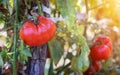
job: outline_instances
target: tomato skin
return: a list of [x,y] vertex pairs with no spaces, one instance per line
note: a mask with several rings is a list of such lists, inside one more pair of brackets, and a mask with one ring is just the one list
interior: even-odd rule
[[25,22],[20,30],[20,37],[27,45],[32,46],[37,46],[42,45],[46,43],[51,40],[54,36],[56,32],[56,27],[54,23],[54,22],[49,19],[46,18],[42,16],[38,16],[37,19],[38,23],[35,25],[33,21],[34,20],[28,20]]
[[91,56],[92,61],[97,61],[106,60],[110,57],[112,50],[112,44],[110,38],[106,36],[100,36],[96,38],[93,42],[94,45],[91,47],[90,58]]
[[91,49],[90,55],[93,61],[97,61],[106,60],[110,57],[111,53],[110,48],[106,45],[101,45],[99,46],[93,46]]

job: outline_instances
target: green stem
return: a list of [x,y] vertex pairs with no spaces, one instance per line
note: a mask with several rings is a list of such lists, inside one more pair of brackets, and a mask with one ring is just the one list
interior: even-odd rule
[[43,15],[43,13],[41,3],[39,0],[37,0],[38,10],[38,12],[41,14],[39,15]]
[[17,52],[16,48],[17,40],[17,30],[18,16],[18,0],[14,0],[15,12],[16,10],[15,14],[14,27],[14,38],[13,51],[14,52],[13,56],[13,60],[12,64],[13,68],[13,75],[17,75],[17,69],[16,65],[17,57]]

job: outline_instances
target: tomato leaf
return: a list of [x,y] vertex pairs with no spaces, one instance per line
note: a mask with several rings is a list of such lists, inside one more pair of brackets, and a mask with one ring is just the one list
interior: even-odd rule
[[48,73],[48,75],[54,75],[54,74],[53,70],[54,72],[53,65],[53,60],[51,60],[50,63],[50,67]]
[[9,12],[11,16],[13,12],[13,8],[12,5],[13,7],[13,2],[8,0],[5,2],[7,3],[7,7],[9,11]]
[[32,55],[28,49],[23,49],[25,50],[21,50],[20,53],[21,54],[26,55],[24,56],[32,57]]
[[78,0],[73,0],[75,1],[71,0],[66,0],[60,1],[62,0],[56,0],[57,4],[58,9],[57,7],[57,9],[61,12],[61,14],[65,20],[65,22],[69,25],[74,25],[75,19],[75,13],[76,15],[75,7],[77,3]]
[[60,45],[60,43],[58,40],[57,41],[55,37],[53,40],[48,43],[48,45],[50,49],[50,53],[51,57],[53,60],[56,65],[59,61],[63,53],[63,47],[61,43]]
[[[89,66],[89,60],[88,56],[90,52],[89,48],[84,37],[81,35],[80,35],[75,39],[79,41],[80,51],[82,53],[80,53],[74,57],[73,56],[71,63],[73,71],[74,70],[78,72],[85,72]],[[79,51],[79,50],[78,49],[78,51]]]

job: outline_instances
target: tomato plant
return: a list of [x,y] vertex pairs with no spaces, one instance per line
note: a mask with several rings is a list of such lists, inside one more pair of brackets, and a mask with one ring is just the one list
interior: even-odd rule
[[53,21],[42,16],[38,16],[37,19],[37,24],[35,24],[33,20],[28,20],[25,22],[20,30],[20,38],[28,45],[32,46],[36,46],[41,45],[46,43],[50,40],[52,39],[55,34],[56,30],[56,27]]
[[112,47],[111,41],[109,37],[105,36],[101,36],[97,37],[94,41],[93,39],[93,46],[91,48],[90,56],[93,61],[107,60],[110,56],[111,55]]
[[[105,75],[120,75],[119,69],[120,59],[119,61],[120,49],[120,33],[119,35],[120,29],[120,16],[119,14],[120,10],[119,6],[120,1],[118,0],[63,0],[65,1],[57,0],[21,0],[23,1],[17,0],[0,0],[0,71],[7,73],[8,73],[8,72],[4,66],[7,62],[11,64],[10,67],[12,71],[10,71],[9,70],[9,75],[19,75],[18,71],[22,75],[21,73],[26,73],[25,75],[42,75],[40,74],[35,74],[39,72],[44,73],[46,75],[72,75],[70,74],[79,75],[83,75],[83,73],[86,75],[101,75],[101,73]],[[38,16],[38,14],[42,15],[35,18],[36,20],[32,20],[29,18],[31,18],[36,14],[32,14],[35,12]],[[93,40],[91,40],[97,36],[98,35],[102,35]],[[19,61],[21,65],[16,64],[18,63]],[[99,66],[102,65],[102,70]],[[3,75],[4,73],[0,73],[0,75]],[[89,48],[89,47],[91,47],[91,52]],[[33,62],[36,65],[32,65]],[[31,66],[27,65],[31,63]],[[45,18],[46,17],[49,17],[49,19]],[[26,21],[25,22],[26,19],[30,19]],[[56,36],[53,38],[54,34]],[[26,72],[26,71],[30,73],[28,74]],[[19,32],[20,31],[19,35],[17,32]],[[103,35],[107,35],[108,36],[103,36]],[[101,60],[105,60],[106,61],[101,61]],[[89,62],[89,58],[91,59]],[[26,67],[26,69],[22,68]],[[54,20],[55,24],[53,22]],[[44,18],[43,15],[45,16]],[[56,23],[56,28],[55,26]],[[47,47],[48,44],[48,49]],[[111,46],[113,45],[114,47]],[[100,65],[99,64],[100,61]]]

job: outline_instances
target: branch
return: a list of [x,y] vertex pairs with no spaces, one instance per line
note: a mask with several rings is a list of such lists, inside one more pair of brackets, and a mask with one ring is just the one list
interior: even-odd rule
[[85,0],[86,12],[87,16],[88,14],[88,8],[89,10],[88,5],[88,0]]

